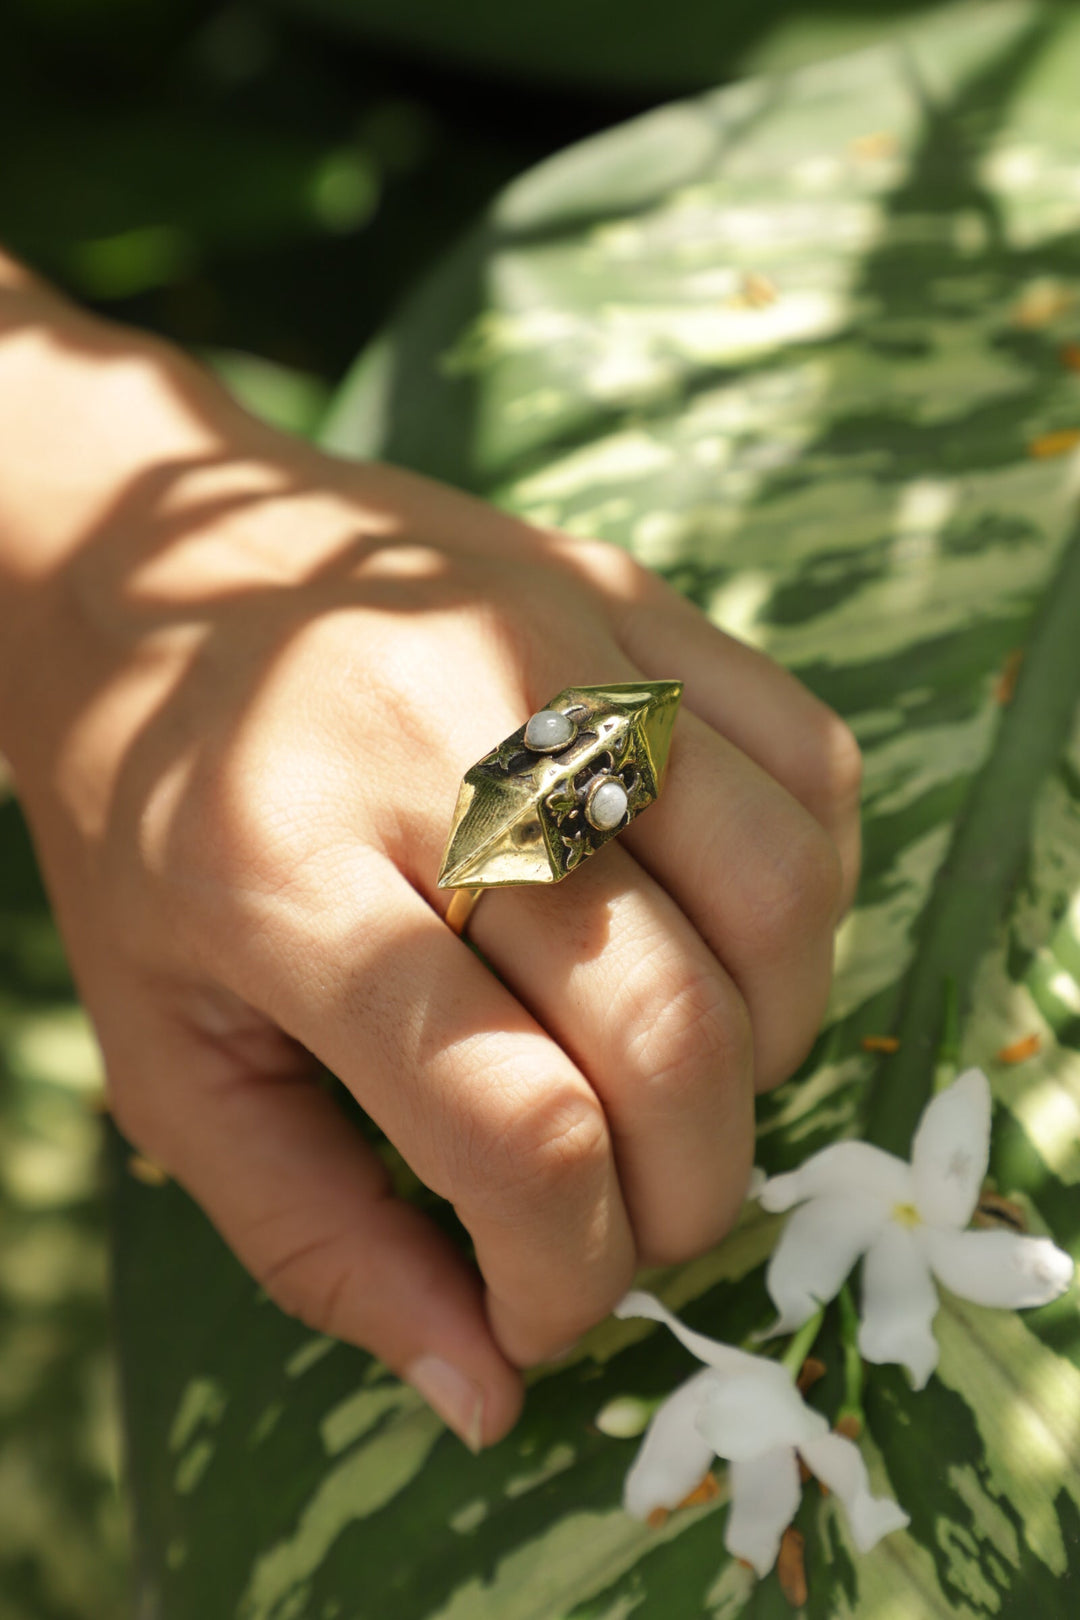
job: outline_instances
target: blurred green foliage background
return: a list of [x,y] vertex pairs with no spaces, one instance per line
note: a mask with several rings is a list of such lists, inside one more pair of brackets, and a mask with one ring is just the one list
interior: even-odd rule
[[914,26],[927,8],[906,0],[834,0],[826,8],[775,0],[568,0],[509,7],[500,0],[407,0],[6,0],[0,31],[0,238],[78,296],[114,314],[168,333],[195,349],[244,351],[299,374],[292,386],[263,365],[243,374],[268,409],[311,414],[327,381],[338,376],[416,278],[504,182],[551,152],[662,100],[754,70],[855,45],[902,19]]
[[[0,240],[78,297],[117,318],[161,331],[205,357],[255,410],[298,431],[313,431],[335,383],[412,285],[505,182],[549,153],[680,92],[863,43],[876,32],[918,24],[926,9],[907,0],[836,0],[829,9],[779,0],[550,0],[544,7],[493,0],[226,0],[5,0],[0,25]],[[118,1444],[106,1308],[106,1241],[95,1050],[78,1011],[11,786],[0,784],[0,1620],[117,1620],[128,1613],[126,1517],[118,1486]]]
[[[4,241],[82,298],[116,315],[164,331],[197,350],[243,350],[297,373],[301,381],[282,396],[310,414],[329,380],[339,375],[410,283],[506,180],[552,150],[638,109],[644,98],[627,93],[584,98],[484,81],[323,29],[298,14],[241,0],[16,0],[8,3],[0,59],[0,231]],[[273,372],[263,365],[250,382],[276,408]]]

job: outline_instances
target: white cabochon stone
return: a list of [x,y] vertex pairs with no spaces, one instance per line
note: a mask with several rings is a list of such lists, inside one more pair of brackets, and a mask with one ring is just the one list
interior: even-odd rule
[[589,798],[586,813],[587,818],[597,830],[608,831],[619,825],[625,816],[628,808],[628,797],[624,784],[613,778],[601,783]]
[[553,710],[543,710],[534,714],[527,723],[524,736],[525,745],[531,749],[545,751],[562,747],[569,743],[575,735],[575,724],[563,713]]

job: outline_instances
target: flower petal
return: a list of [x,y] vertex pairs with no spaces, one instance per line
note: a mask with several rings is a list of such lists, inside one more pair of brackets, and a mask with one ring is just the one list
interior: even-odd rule
[[867,1253],[863,1269],[859,1349],[866,1360],[875,1363],[899,1363],[906,1366],[916,1389],[923,1389],[938,1360],[938,1348],[931,1326],[939,1302],[927,1257],[913,1232],[889,1220]]
[[718,1376],[712,1369],[704,1369],[694,1374],[668,1397],[654,1414],[624,1484],[624,1507],[633,1517],[644,1520],[658,1507],[672,1511],[705,1477],[714,1459],[714,1452],[696,1426],[706,1384]]
[[743,1460],[779,1446],[796,1446],[828,1430],[826,1419],[806,1405],[785,1369],[778,1363],[755,1357],[753,1370],[731,1376],[717,1376],[703,1392],[698,1421],[700,1430],[718,1456],[731,1460]]
[[790,1215],[769,1263],[766,1278],[767,1289],[780,1314],[769,1335],[794,1331],[805,1322],[819,1306],[834,1298],[858,1257],[869,1248],[889,1216],[886,1203],[860,1195],[842,1194],[814,1198]]
[[1001,1231],[953,1231],[927,1229],[923,1239],[932,1271],[947,1288],[963,1298],[982,1305],[1011,1308],[1030,1307],[1044,1304],[1060,1296],[1069,1286],[1075,1269],[1071,1257],[1045,1237],[1027,1236]]
[[752,1369],[758,1365],[759,1358],[688,1328],[654,1296],[642,1290],[631,1290],[614,1308],[614,1315],[622,1319],[637,1317],[649,1319],[666,1325],[685,1347],[702,1362],[721,1371],[735,1373]]
[[830,1145],[810,1157],[795,1171],[770,1178],[758,1194],[759,1202],[768,1211],[782,1211],[815,1196],[849,1193],[875,1197],[889,1206],[912,1199],[912,1185],[909,1166],[902,1159],[864,1142],[846,1141]]
[[850,1441],[831,1432],[799,1448],[805,1461],[816,1477],[832,1491],[843,1505],[848,1518],[854,1543],[860,1552],[867,1552],[885,1535],[910,1523],[909,1517],[891,1497],[877,1498],[871,1495],[866,1467],[858,1448]]
[[782,1535],[798,1508],[801,1490],[795,1449],[789,1447],[779,1447],[729,1465],[729,1481],[732,1503],[724,1538],[726,1548],[734,1556],[750,1563],[762,1578],[775,1564]]
[[932,1226],[965,1227],[973,1215],[988,1162],[991,1119],[991,1094],[986,1076],[978,1069],[969,1069],[930,1101],[922,1115],[913,1140],[912,1161],[914,1200],[924,1220]]

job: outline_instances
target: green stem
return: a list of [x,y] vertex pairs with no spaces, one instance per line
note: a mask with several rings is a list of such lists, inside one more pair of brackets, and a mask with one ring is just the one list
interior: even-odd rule
[[781,1363],[789,1373],[793,1380],[797,1378],[803,1364],[818,1335],[824,1318],[825,1308],[821,1307],[796,1333],[781,1359]]
[[978,963],[993,941],[1028,848],[1034,804],[1046,778],[1057,763],[1072,725],[1080,688],[1080,533],[1069,540],[1059,567],[1034,618],[1015,695],[1002,714],[995,743],[981,772],[972,784],[951,845],[921,919],[912,964],[906,976],[897,1029],[901,1049],[880,1065],[869,1092],[865,1139],[906,1157],[915,1125],[933,1089],[936,1053],[943,1033],[943,988],[950,978],[955,986],[955,1014],[958,1026],[966,1012]]
[[944,1010],[942,1031],[934,1074],[933,1090],[936,1094],[951,1084],[955,1078],[960,1060],[960,1031],[958,990],[955,979],[951,975],[946,977],[944,985]]
[[844,1375],[844,1398],[837,1417],[855,1416],[862,1426],[865,1422],[862,1401],[864,1370],[862,1359],[858,1346],[859,1317],[851,1295],[849,1285],[845,1284],[839,1293],[840,1320]]

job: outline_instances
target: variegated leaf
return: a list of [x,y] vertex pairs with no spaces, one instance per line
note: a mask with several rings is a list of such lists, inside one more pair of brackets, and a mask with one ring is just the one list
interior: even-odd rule
[[[867,1124],[877,1140],[902,1150],[930,1086],[950,978],[958,988],[962,1060],[986,1066],[996,1094],[993,1187],[1013,1217],[1075,1249],[1080,1241],[1080,544],[1073,538],[1080,385],[1067,348],[1080,334],[1080,21],[1071,10],[1034,5],[961,7],[918,41],[675,105],[567,153],[517,183],[360,364],[334,409],[329,442],[350,454],[382,454],[485,494],[538,521],[613,540],[664,572],[723,625],[772,652],[850,719],[866,749],[866,865],[858,905],[840,933],[836,989],[825,1031],[801,1074],[762,1105],[759,1160],[772,1170]],[[524,1420],[504,1444],[473,1460],[378,1364],[289,1324],[256,1291],[180,1193],[123,1181],[116,1241],[128,1419],[142,1550],[142,1614],[267,1620],[714,1620],[788,1613],[775,1576],[758,1583],[721,1546],[725,1493],[650,1530],[624,1516],[618,1498],[635,1442],[604,1437],[593,1420],[617,1396],[657,1397],[690,1371],[685,1351],[644,1321],[607,1322],[560,1365],[534,1375]],[[1073,1297],[1023,1317],[946,1300],[938,1320],[942,1363],[917,1397],[895,1369],[874,1370],[868,1393],[870,1471],[911,1513],[911,1528],[857,1558],[835,1504],[808,1487],[801,1507],[811,1616],[879,1620],[956,1616],[1071,1615],[1080,1593],[1080,1323]],[[656,1281],[665,1300],[703,1329],[737,1341],[769,1319],[761,1275],[778,1222],[753,1210],[713,1254]],[[835,1413],[841,1372],[829,1328],[814,1403]],[[865,1039],[897,1034],[896,1055],[866,1050]]]

